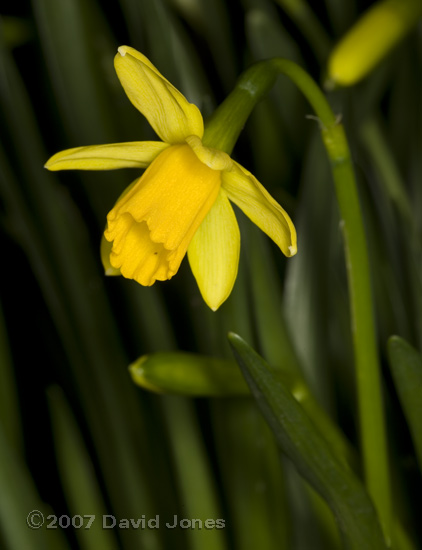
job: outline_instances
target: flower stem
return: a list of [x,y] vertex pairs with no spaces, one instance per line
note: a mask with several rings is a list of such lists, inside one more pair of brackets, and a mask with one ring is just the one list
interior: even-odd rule
[[342,125],[322,129],[322,136],[330,159],[342,221],[351,305],[352,327],[355,356],[361,438],[365,476],[369,492],[375,503],[388,542],[390,536],[392,517],[391,489],[389,479],[389,469],[387,451],[387,440],[383,407],[380,368],[376,340],[367,246],[357,189],[347,142]]
[[235,89],[219,107],[206,125],[204,144],[231,152],[241,130],[254,106],[272,86],[279,74],[284,74],[298,86],[313,108],[320,124],[322,137],[331,165],[342,222],[351,307],[351,320],[355,357],[362,450],[366,484],[377,509],[387,542],[391,539],[392,508],[387,449],[387,440],[382,397],[380,367],[377,348],[367,245],[358,194],[349,148],[343,127],[338,121],[320,88],[306,72],[292,61],[277,58],[257,63],[242,74]]

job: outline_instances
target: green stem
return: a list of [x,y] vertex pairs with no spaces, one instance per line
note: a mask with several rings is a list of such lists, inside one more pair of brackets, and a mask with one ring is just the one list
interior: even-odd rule
[[379,359],[377,350],[368,254],[366,240],[360,208],[358,194],[347,142],[342,125],[322,129],[323,140],[330,158],[341,216],[347,266],[351,304],[352,326],[356,366],[360,424],[365,476],[369,492],[375,502],[387,540],[390,539],[392,516],[391,489],[389,481],[389,469],[387,451],[387,441],[383,405]]
[[206,121],[205,132],[203,139],[204,145],[220,149],[230,154],[237,140],[242,129],[254,107],[271,88],[275,82],[278,75],[283,74],[292,80],[299,88],[306,97],[324,126],[329,127],[336,124],[336,118],[322,92],[312,78],[294,62],[279,58],[258,62],[245,71],[239,78],[234,90],[214,112],[212,116]]
[[234,91],[220,106],[206,125],[204,144],[231,152],[241,130],[254,106],[272,86],[279,74],[284,74],[297,85],[314,109],[320,125],[323,140],[331,165],[342,222],[351,306],[351,317],[356,367],[360,425],[365,477],[368,489],[377,509],[387,541],[391,540],[392,508],[385,421],[384,417],[379,359],[377,348],[367,245],[357,188],[348,145],[343,126],[339,123],[325,97],[313,79],[301,68],[292,61],[277,58],[257,63],[242,74]]

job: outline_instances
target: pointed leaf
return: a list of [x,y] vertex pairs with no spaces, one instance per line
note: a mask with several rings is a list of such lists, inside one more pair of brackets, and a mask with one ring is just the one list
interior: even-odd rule
[[235,357],[239,364],[261,411],[272,429],[281,449],[292,461],[301,474],[327,502],[336,518],[346,548],[360,550],[386,549],[386,547],[374,507],[362,484],[350,470],[346,469],[332,453],[328,445],[304,411],[262,358],[237,335],[230,333],[229,338]]
[[61,529],[46,529],[47,518],[51,511],[38,494],[34,483],[28,470],[18,454],[9,443],[3,429],[0,423],[0,524],[1,540],[8,550],[20,550],[24,549],[41,550],[69,550]]
[[422,407],[422,355],[414,348],[403,339],[397,336],[392,336],[388,342],[388,352],[390,365],[398,395],[410,430],[415,447],[419,463],[420,470],[422,471],[422,433],[421,429]]

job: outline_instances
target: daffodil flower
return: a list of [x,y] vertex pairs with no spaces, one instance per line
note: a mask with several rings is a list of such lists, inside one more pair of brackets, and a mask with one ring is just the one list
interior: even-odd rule
[[146,57],[131,47],[121,46],[115,58],[115,69],[126,94],[134,106],[143,114],[162,141],[149,141],[78,147],[60,152],[50,158],[46,165],[49,170],[77,169],[88,170],[105,170],[132,167],[147,170],[128,187],[107,216],[105,239],[111,243],[109,255],[110,265],[124,276],[146,286],[152,285],[156,280],[164,281],[175,275],[186,253],[203,298],[214,311],[229,297],[237,275],[240,247],[240,232],[230,200],[234,203],[275,242],[287,257],[296,254],[296,231],[288,215],[249,171],[233,160],[226,152],[203,146],[204,124],[200,110],[188,101],[171,83],[167,81]]

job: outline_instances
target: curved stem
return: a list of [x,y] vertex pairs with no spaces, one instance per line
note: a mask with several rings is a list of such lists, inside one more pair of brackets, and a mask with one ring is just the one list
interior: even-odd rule
[[253,65],[242,74],[238,80],[235,88],[232,92],[220,105],[206,122],[203,140],[204,145],[220,149],[230,154],[237,140],[242,129],[254,107],[271,88],[275,82],[279,74],[283,74],[292,80],[299,88],[306,97],[313,108],[323,127],[327,128],[336,124],[337,120],[323,93],[313,79],[300,67],[295,63],[289,60],[278,58],[259,62]]
[[320,124],[322,137],[331,165],[342,222],[351,306],[351,320],[355,357],[361,437],[365,477],[368,489],[377,509],[388,543],[391,537],[392,508],[387,449],[387,441],[382,396],[380,367],[377,346],[367,245],[357,188],[349,148],[343,127],[338,121],[324,95],[311,77],[301,68],[292,61],[277,58],[257,63],[242,74],[234,90],[215,112],[211,119],[207,121],[204,139],[204,144],[224,150],[230,154],[242,128],[254,106],[272,86],[279,74],[283,74],[292,80],[304,94],[314,110]]

